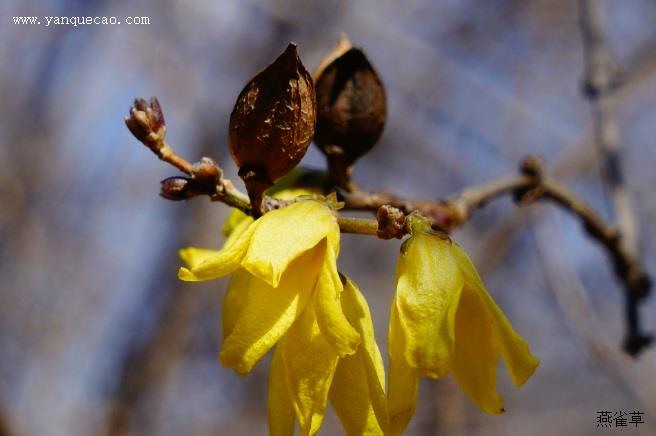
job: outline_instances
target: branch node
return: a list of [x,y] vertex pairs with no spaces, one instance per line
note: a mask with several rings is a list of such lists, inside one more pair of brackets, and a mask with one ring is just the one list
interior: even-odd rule
[[408,232],[407,225],[406,215],[399,209],[389,205],[383,205],[378,208],[376,216],[378,225],[377,236],[381,239],[391,239],[393,238],[400,239]]
[[192,176],[195,182],[214,190],[222,178],[223,173],[221,169],[214,160],[208,157],[202,157],[199,161],[193,164],[191,168]]
[[520,173],[530,179],[533,183],[527,186],[520,187],[513,192],[513,199],[518,206],[525,206],[531,204],[540,199],[546,194],[546,190],[542,185],[544,177],[544,171],[541,160],[535,156],[528,156],[521,161],[519,169]]

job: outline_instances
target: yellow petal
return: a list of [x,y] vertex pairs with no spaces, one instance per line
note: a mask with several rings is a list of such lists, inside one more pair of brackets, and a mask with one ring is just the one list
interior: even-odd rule
[[341,235],[339,226],[335,225],[330,227],[327,233],[328,250],[331,250],[334,254],[335,259],[339,256],[340,248],[340,237]]
[[219,252],[219,250],[208,249],[193,247],[187,247],[179,250],[179,254],[181,258],[188,268],[193,269],[208,258],[217,255]]
[[271,436],[293,436],[294,432],[294,410],[292,406],[292,401],[287,388],[285,370],[282,354],[279,346],[274,351],[269,378],[268,401],[268,414],[269,432]]
[[342,300],[345,313],[351,324],[356,328],[362,339],[363,344],[361,349],[364,354],[364,360],[368,383],[371,399],[378,421],[386,426],[388,422],[385,394],[385,371],[382,357],[377,344],[374,331],[373,323],[367,302],[354,282],[347,278],[347,281],[342,294]]
[[237,322],[248,302],[248,290],[250,286],[250,282],[253,277],[249,272],[243,269],[239,268],[231,276],[227,291],[225,295],[223,305],[222,326],[223,338],[226,339],[232,332]]
[[259,225],[259,221],[249,223],[244,221],[244,230],[239,232],[235,231],[226,242],[222,250],[218,251],[212,255],[204,258],[190,269],[186,268],[180,268],[178,275],[179,279],[186,281],[201,281],[215,279],[229,274],[239,267],[240,262],[246,253],[253,235]]
[[268,213],[255,222],[260,223],[254,234],[249,248],[242,262],[243,267],[275,288],[279,283],[282,274],[292,261],[305,252],[313,248],[332,231],[337,227],[336,219],[329,208],[316,201],[302,201]]
[[450,243],[435,235],[422,232],[418,232],[405,243],[397,268],[397,283],[396,298],[400,323],[404,330],[406,342],[406,358],[409,364],[422,375],[437,378],[446,375],[450,369],[454,340],[455,317],[464,280],[450,249]]
[[287,386],[300,428],[300,436],[314,435],[319,429],[323,420],[329,390],[337,364],[338,357],[319,329],[312,306],[310,303],[297,321],[288,331],[279,344],[284,361]]
[[458,260],[458,264],[466,278],[469,285],[478,292],[482,300],[485,304],[494,322],[494,331],[500,344],[503,357],[512,379],[516,386],[522,386],[535,371],[539,364],[539,360],[532,355],[526,342],[514,329],[506,317],[489,294],[469,257],[455,242],[452,251]]
[[487,292],[482,292],[483,298],[487,305],[490,312],[495,320],[496,332],[500,341],[502,354],[506,365],[513,381],[516,386],[522,386],[533,374],[539,365],[540,361],[531,353],[527,343],[514,329],[506,317]]
[[233,207],[227,219],[222,228],[222,233],[228,238],[233,232],[243,221],[248,220],[252,221],[253,219],[240,210]]
[[314,189],[304,188],[290,188],[286,189],[283,189],[271,195],[275,198],[283,200],[292,200],[298,197],[305,196],[310,196],[314,194],[321,194],[318,190]]
[[225,339],[220,356],[221,361],[225,366],[233,368],[239,373],[246,373],[250,371],[255,363],[287,332],[290,327],[303,311],[311,295],[321,263],[322,255],[316,251],[310,251],[294,261],[289,269],[283,276],[279,287],[274,289],[268,284],[254,276],[250,279],[246,303],[229,336]]
[[[237,226],[238,226],[245,220],[252,222],[253,219],[240,210],[235,208],[232,208],[222,228],[222,232],[226,237],[230,236]],[[313,194],[321,194],[318,191],[305,188],[293,188],[289,189],[286,189],[273,193],[272,197],[283,200],[292,200],[301,196],[309,196]]]
[[349,321],[355,328],[362,338],[363,344],[354,355],[340,359],[334,377],[329,396],[333,406],[348,435],[383,435],[388,426],[388,421],[386,408],[384,370],[383,362],[375,340],[372,320],[366,301],[352,281],[348,280],[341,295],[342,307]]
[[[319,327],[329,343],[340,356],[346,356],[354,353],[360,343],[360,335],[351,325],[344,314],[340,300],[340,296],[343,286],[336,268],[336,260],[333,250],[327,249],[315,292],[314,307]],[[327,241],[323,240],[319,249],[323,250]]]
[[395,436],[402,434],[415,412],[418,392],[418,372],[408,364],[405,354],[406,342],[399,318],[397,305],[395,296],[392,306],[390,318],[388,343],[389,367],[389,382],[387,396],[388,411],[390,424],[390,434]]
[[374,435],[380,435],[384,434],[379,424],[372,405],[368,390],[367,375],[365,371],[362,351],[358,351],[355,355],[339,359],[330,391],[330,401],[345,430],[346,434],[351,436]]
[[494,321],[478,292],[465,285],[462,294],[456,320],[456,341],[453,358],[453,374],[461,389],[483,410],[489,414],[499,414],[503,412],[503,401],[497,391],[496,384],[496,372],[500,354],[499,347],[495,339],[493,327]]

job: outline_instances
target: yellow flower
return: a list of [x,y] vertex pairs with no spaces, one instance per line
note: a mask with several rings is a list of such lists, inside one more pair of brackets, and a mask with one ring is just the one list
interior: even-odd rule
[[397,267],[397,289],[391,310],[389,333],[389,352],[390,366],[388,400],[388,408],[393,434],[401,434],[414,413],[417,397],[418,377],[440,378],[451,372],[462,389],[481,409],[490,414],[503,413],[503,402],[496,388],[496,369],[499,358],[503,357],[512,379],[517,386],[524,384],[537,368],[539,361],[530,353],[527,343],[516,332],[489,294],[467,254],[446,236],[432,231],[429,225],[418,219],[413,222],[412,236],[404,243]]
[[[187,281],[208,280],[232,273],[231,281],[224,302],[223,328],[224,342],[220,357],[223,364],[241,373],[247,373],[262,356],[277,343],[271,370],[269,401],[269,418],[271,433],[275,435],[293,434],[295,414],[302,435],[313,435],[320,427],[329,395],[349,434],[382,434],[378,422],[386,422],[383,384],[384,374],[380,355],[374,341],[369,313],[364,300],[351,284],[344,287],[335,266],[339,250],[339,228],[331,209],[317,201],[305,200],[266,214],[257,220],[244,216],[234,219],[228,240],[220,251],[191,248],[181,250],[181,256],[189,268],[180,268],[179,277]],[[362,376],[365,383],[345,385],[346,381]]]
[[248,299],[231,332],[226,336],[220,356],[221,362],[241,373],[247,373],[258,360],[279,340],[303,312],[311,296],[316,295],[312,303],[321,330],[339,355],[353,354],[360,341],[359,335],[350,325],[341,310],[339,297],[342,282],[332,283],[337,276],[336,259],[339,249],[339,229],[332,211],[321,203],[309,200],[299,202],[266,214],[258,220],[244,220],[233,232],[222,250],[213,252],[191,248],[181,251],[190,268],[180,267],[179,278],[185,281],[198,281],[215,279],[239,271],[233,279],[247,282],[238,287],[230,286],[231,293],[247,290]]
[[[327,398],[329,398],[348,435],[369,436],[384,435],[387,424],[384,384],[384,368],[382,358],[375,341],[370,313],[366,301],[357,288],[350,280],[346,280],[341,297],[342,308],[348,320],[359,333],[363,342],[355,354],[339,358],[321,333],[316,317],[311,310],[306,310],[276,347],[271,368],[268,405],[270,430],[272,435],[294,435],[294,413],[298,419],[301,435],[315,434],[322,422]],[[321,398],[313,401],[312,396]]]

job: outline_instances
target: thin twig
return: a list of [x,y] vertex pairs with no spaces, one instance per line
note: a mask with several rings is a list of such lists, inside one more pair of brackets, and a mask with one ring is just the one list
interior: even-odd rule
[[588,294],[572,261],[570,253],[562,253],[556,248],[563,238],[552,215],[547,215],[542,230],[537,228],[535,216],[531,219],[537,247],[550,289],[554,293],[566,319],[585,345],[593,364],[597,364],[609,370],[611,376],[617,376],[630,390],[643,407],[647,408],[647,413],[656,412],[656,383],[650,375],[654,373],[654,359],[628,360],[627,356],[610,345],[612,330],[606,322],[599,318],[591,308]]
[[347,233],[367,235],[376,236],[379,229],[379,223],[375,220],[360,218],[348,217],[340,215],[337,220],[342,232]]
[[[641,265],[636,253],[627,246],[616,229],[607,224],[599,214],[563,185],[546,177],[539,162],[531,157],[522,162],[521,175],[501,179],[465,189],[458,197],[434,201],[408,199],[385,193],[368,193],[353,186],[352,192],[342,192],[344,210],[364,210],[376,213],[377,220],[348,217],[339,212],[334,212],[342,232],[376,236],[384,239],[401,238],[410,231],[405,219],[405,214],[418,213],[431,219],[433,228],[449,233],[468,221],[476,209],[501,196],[512,195],[519,204],[529,204],[537,200],[549,200],[569,211],[580,219],[587,233],[605,248],[613,262],[615,271],[627,290],[629,330],[626,349],[630,354],[637,354],[650,340],[640,333],[637,306],[639,300],[648,294],[651,282]],[[191,178],[175,177],[165,180],[162,184],[162,196],[174,200],[184,200],[200,195],[207,195],[214,201],[219,201],[236,208],[249,215],[253,215],[253,209],[247,195],[235,188],[231,181],[223,177],[223,170],[212,160],[206,157],[193,164],[178,156],[164,140],[166,129],[159,104],[154,97],[149,106],[144,100],[137,100],[125,122],[135,136],[163,160],[184,171]],[[294,201],[281,200],[264,196],[263,213],[284,207]]]
[[239,191],[230,180],[221,178],[217,186],[216,193],[211,196],[212,201],[219,201],[245,212],[246,213],[250,213],[251,206],[250,205],[250,201],[248,195]]
[[635,355],[651,342],[651,338],[641,332],[637,303],[648,294],[650,286],[649,279],[633,264],[621,264],[622,258],[637,259],[639,254],[639,238],[635,215],[630,196],[626,185],[621,163],[618,124],[616,118],[616,91],[621,84],[616,64],[605,42],[603,34],[603,18],[599,0],[580,0],[580,25],[583,44],[585,65],[584,76],[584,94],[591,104],[594,118],[596,149],[601,158],[603,178],[610,192],[612,206],[618,229],[614,244],[616,248],[615,252],[624,254],[615,259],[616,271],[619,267],[618,274],[625,276],[627,323],[628,331],[624,346],[628,352]]
[[[537,161],[530,158],[524,161],[522,168],[523,174],[513,177],[505,178],[465,189],[461,194],[453,198],[435,201],[417,200],[409,200],[384,193],[365,194],[360,191],[344,195],[345,210],[368,210],[376,212],[387,206],[393,206],[406,213],[418,211],[432,219],[434,228],[449,232],[461,226],[469,220],[475,210],[495,199],[507,195],[513,195],[524,204],[540,199],[550,200],[579,218],[588,234],[604,246],[613,262],[616,273],[626,286],[640,299],[648,290],[649,280],[638,259],[622,244],[616,229],[608,225],[599,214],[565,186],[544,176],[542,169]],[[212,173],[217,175],[212,190],[205,190],[212,200],[222,202],[238,209],[249,215],[253,212],[247,195],[236,189],[230,180],[223,178],[221,169],[217,167]],[[342,232],[383,237],[400,237],[409,231],[402,228],[392,235],[384,230],[380,220],[348,217],[337,212],[338,222]],[[286,206],[291,201],[280,200],[265,196],[265,210],[273,210]],[[197,176],[198,168],[202,169],[202,165],[192,164],[192,176]],[[205,158],[205,164],[216,165],[213,161]],[[203,193],[201,188],[192,191]],[[188,183],[196,183],[193,177]]]

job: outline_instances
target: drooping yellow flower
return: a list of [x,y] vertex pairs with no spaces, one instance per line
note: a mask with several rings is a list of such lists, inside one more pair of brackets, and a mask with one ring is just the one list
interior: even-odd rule
[[344,357],[339,360],[329,396],[330,400],[348,435],[362,435],[370,436],[386,434],[389,424],[386,406],[385,387],[385,373],[383,361],[375,339],[373,324],[366,300],[357,287],[350,279],[346,278],[341,300],[342,308],[348,320],[361,336],[362,344],[354,355]]
[[[272,435],[294,435],[294,415],[298,420],[301,434],[315,434],[321,424],[327,399],[331,402],[348,435],[367,436],[383,435],[387,425],[387,419],[384,388],[384,369],[382,359],[374,338],[372,321],[366,301],[352,282],[347,280],[341,295],[341,305],[348,320],[361,336],[363,342],[355,354],[339,358],[321,333],[315,314],[310,310],[306,310],[276,347],[271,368],[268,405],[270,430]],[[313,401],[312,396],[321,397]]]
[[[223,327],[224,342],[220,357],[223,364],[241,373],[249,372],[256,362],[277,343],[271,370],[269,402],[269,418],[271,433],[275,435],[293,434],[295,415],[303,436],[317,433],[321,424],[329,394],[342,421],[350,434],[381,434],[379,422],[386,422],[383,383],[384,373],[379,353],[374,341],[369,313],[363,298],[350,286],[344,287],[336,268],[336,260],[339,250],[339,228],[332,210],[320,202],[305,200],[266,214],[258,220],[243,216],[233,220],[230,235],[221,251],[190,248],[180,251],[189,268],[180,268],[179,277],[187,281],[208,280],[232,273],[224,304]],[[343,378],[355,377],[354,371],[363,376],[364,383],[343,386]],[[351,409],[346,410],[345,403],[352,403]],[[334,376],[340,383],[332,384]]]
[[[215,279],[243,269],[233,280],[247,281],[248,298],[240,315],[224,342],[220,357],[223,364],[241,373],[248,373],[254,364],[279,340],[303,312],[315,292],[317,296],[312,301],[317,320],[322,332],[339,355],[353,354],[360,341],[359,335],[350,325],[341,310],[339,295],[342,286],[323,285],[325,276],[337,276],[336,259],[339,249],[339,227],[330,208],[317,201],[308,200],[298,202],[266,214],[258,220],[244,220],[234,231],[222,250],[213,252],[191,248],[182,251],[181,256],[188,262],[189,268],[180,267],[179,278],[186,281],[198,281]],[[238,291],[237,287],[230,286],[232,292]],[[242,275],[248,273],[248,278]]]
[[540,362],[530,353],[527,343],[515,331],[505,316],[488,293],[472,262],[463,250],[446,236],[432,231],[429,224],[416,218],[412,224],[412,236],[403,244],[401,256],[397,266],[397,289],[391,309],[388,348],[390,363],[388,408],[393,434],[401,434],[414,413],[417,397],[418,377],[440,378],[451,372],[461,388],[481,409],[490,414],[503,413],[503,401],[496,388],[496,367],[502,355],[514,383],[521,387],[533,373]]

